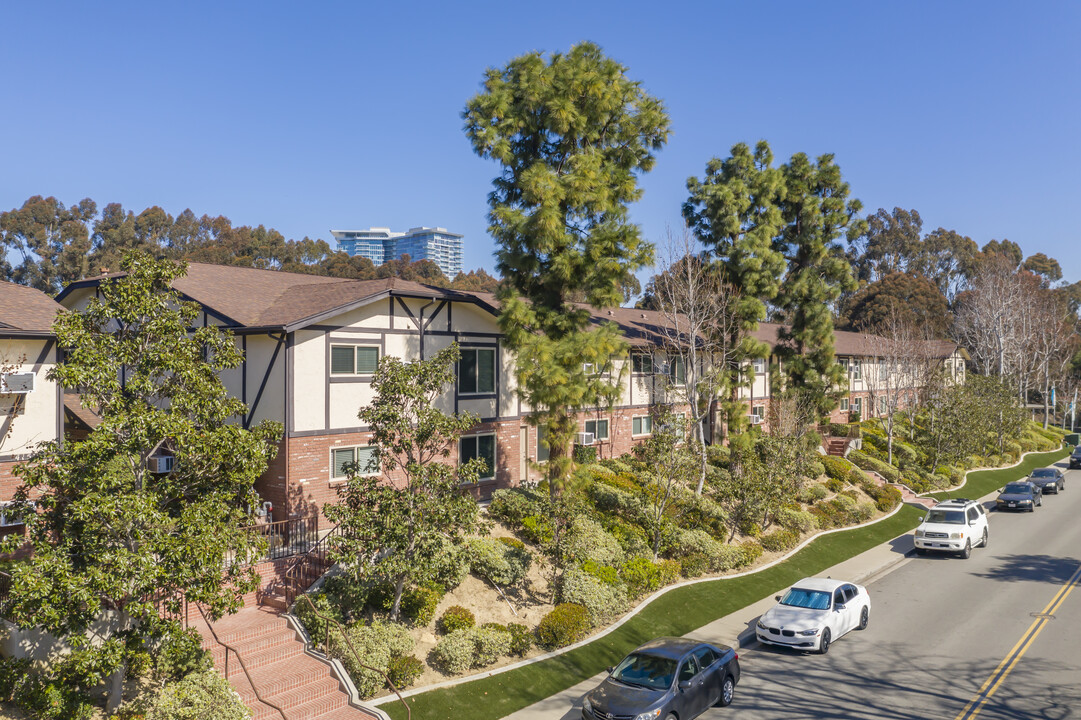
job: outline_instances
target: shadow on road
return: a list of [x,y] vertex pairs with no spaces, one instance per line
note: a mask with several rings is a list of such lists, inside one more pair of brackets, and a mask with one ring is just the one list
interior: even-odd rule
[[1076,572],[1081,561],[1073,558],[1067,558],[1044,555],[1025,555],[1006,555],[1000,564],[986,571],[972,574],[978,577],[1003,581],[1027,581],[1044,582],[1056,585],[1063,584]]

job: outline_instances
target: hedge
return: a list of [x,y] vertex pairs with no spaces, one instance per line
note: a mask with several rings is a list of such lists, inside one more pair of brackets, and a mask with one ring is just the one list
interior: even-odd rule
[[899,482],[901,478],[900,472],[895,468],[887,463],[874,458],[862,451],[855,450],[849,453],[848,460],[860,468],[869,471],[874,471],[890,482]]
[[589,613],[584,606],[572,603],[560,603],[540,621],[536,631],[538,642],[542,645],[549,648],[557,648],[566,646],[584,638],[591,628]]

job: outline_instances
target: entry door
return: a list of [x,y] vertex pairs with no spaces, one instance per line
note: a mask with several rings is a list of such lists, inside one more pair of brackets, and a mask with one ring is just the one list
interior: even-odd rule
[[528,449],[529,445],[528,438],[528,433],[529,425],[520,426],[520,463],[519,484],[524,483],[528,478]]

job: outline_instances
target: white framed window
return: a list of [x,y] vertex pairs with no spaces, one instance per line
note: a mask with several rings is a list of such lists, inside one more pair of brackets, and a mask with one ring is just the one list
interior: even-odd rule
[[651,374],[654,372],[653,359],[651,355],[643,353],[634,353],[632,356],[632,372],[636,374]]
[[343,480],[349,477],[347,467],[352,463],[356,463],[358,475],[367,477],[380,475],[381,470],[374,456],[375,446],[353,446],[351,447],[336,447],[331,449],[331,480]]
[[594,434],[595,440],[607,440],[609,436],[609,422],[606,418],[599,420],[587,420],[585,423],[585,432]]
[[645,416],[636,416],[632,417],[632,436],[648,435],[652,434],[652,417],[647,415]]
[[589,362],[584,362],[583,365],[583,373],[587,376],[591,377],[599,375],[600,371],[598,367],[595,363]]
[[[12,507],[13,503],[6,501],[0,503],[0,527],[25,526],[25,522],[21,513],[15,512]],[[35,504],[31,501],[29,504],[30,511],[35,508]]]
[[370,375],[374,373],[378,364],[380,348],[378,346],[343,344],[331,344],[330,371],[332,375]]
[[885,397],[878,397],[878,412],[880,415],[886,413],[888,409],[888,399]]
[[686,375],[684,362],[682,357],[677,356],[672,359],[669,365],[669,377],[672,383],[676,385],[686,385]]
[[845,412],[849,410],[849,397],[843,397],[840,401],[840,411]]
[[853,380],[860,380],[862,376],[862,364],[860,360],[852,360],[850,364],[850,373]]
[[494,478],[496,470],[496,443],[494,434],[484,434],[472,436],[461,437],[459,441],[459,464],[463,465],[477,457],[484,462],[485,467],[480,472],[478,479],[485,480]]
[[756,375],[765,373],[765,359],[761,358],[756,358],[752,360],[753,371]]
[[858,397],[853,397],[851,400],[851,404],[850,406],[852,411],[861,415],[862,417],[862,398]]
[[460,394],[483,394],[495,392],[495,385],[496,353],[494,348],[462,348],[458,368],[458,389]]

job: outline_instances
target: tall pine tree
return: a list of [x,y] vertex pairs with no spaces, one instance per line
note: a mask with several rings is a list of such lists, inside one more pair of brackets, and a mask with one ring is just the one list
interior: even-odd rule
[[637,177],[654,166],[654,152],[665,144],[670,124],[662,103],[626,76],[626,67],[607,57],[593,43],[580,43],[566,53],[554,53],[547,59],[537,51],[514,59],[504,68],[487,70],[482,91],[468,102],[464,115],[467,135],[477,155],[496,160],[502,167],[490,196],[489,230],[498,243],[497,266],[504,279],[498,294],[501,304],[500,325],[511,348],[516,351],[518,392],[532,412],[531,422],[545,426],[549,453],[547,472],[553,499],[557,498],[571,473],[571,442],[577,425],[573,413],[581,408],[611,403],[617,395],[619,378],[601,371],[612,368],[611,358],[627,354],[620,331],[613,324],[590,325],[590,311],[574,302],[577,298],[599,308],[617,306],[622,299],[621,283],[628,274],[652,261],[652,246],[641,239],[639,228],[628,220],[628,205],[642,196]]

